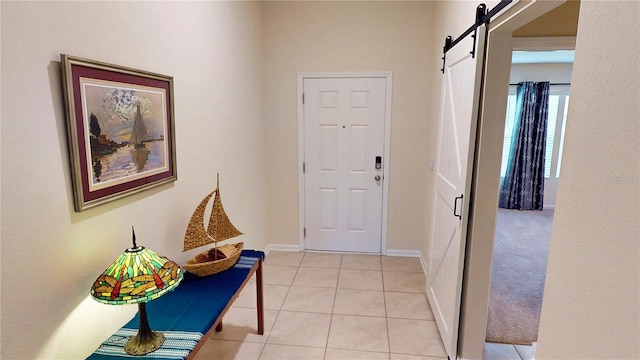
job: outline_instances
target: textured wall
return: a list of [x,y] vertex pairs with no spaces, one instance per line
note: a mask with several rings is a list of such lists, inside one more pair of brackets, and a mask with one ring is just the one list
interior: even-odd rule
[[605,2],[585,1],[581,4],[563,161],[562,176],[560,180],[549,256],[536,359],[640,359],[639,299],[640,211],[640,68],[640,42],[621,34],[637,34],[640,30],[640,2]]
[[[60,359],[83,358],[136,311],[136,306],[106,306],[89,299],[88,291],[93,281],[130,243],[130,226],[135,226],[139,243],[182,263],[197,252],[181,253],[182,239],[189,216],[201,198],[215,187],[215,174],[220,171],[225,208],[236,226],[246,233],[242,238],[248,247],[262,248],[266,247],[265,174],[261,90],[261,4],[255,3],[191,2],[2,2],[2,225],[2,359]],[[79,213],[74,213],[65,130],[65,121],[60,70],[60,52],[174,76],[178,181]]]

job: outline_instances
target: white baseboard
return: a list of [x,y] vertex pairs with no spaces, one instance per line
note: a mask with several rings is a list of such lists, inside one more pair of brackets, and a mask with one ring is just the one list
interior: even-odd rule
[[409,257],[419,257],[421,256],[421,252],[417,250],[403,250],[391,249],[387,249],[386,255],[388,256]]
[[424,274],[427,275],[427,267],[426,262],[423,257],[421,251],[417,250],[403,250],[391,249],[387,249],[386,255],[389,256],[411,257],[415,257],[419,258]]
[[265,249],[265,255],[268,255],[270,251],[281,251],[296,252],[300,251],[300,249],[298,245],[278,244],[268,244]]
[[545,210],[550,209],[555,209],[555,205],[543,205],[543,209]]
[[[428,267],[426,262],[422,255],[421,253],[419,258],[422,266],[423,272],[425,275],[425,277],[428,276]],[[426,292],[426,286],[425,288],[425,294]]]

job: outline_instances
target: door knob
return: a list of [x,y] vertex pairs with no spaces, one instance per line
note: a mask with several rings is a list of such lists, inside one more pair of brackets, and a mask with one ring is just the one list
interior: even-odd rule
[[379,175],[377,175],[373,178],[377,181],[380,181],[381,180],[381,176]]

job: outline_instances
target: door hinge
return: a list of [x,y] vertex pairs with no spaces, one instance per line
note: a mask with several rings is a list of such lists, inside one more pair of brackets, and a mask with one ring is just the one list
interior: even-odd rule
[[305,95],[303,92],[302,97],[302,104],[306,103],[305,102]]
[[303,228],[303,237],[307,238],[306,237],[306,228],[307,227]]
[[304,174],[306,171],[306,164],[307,163],[303,162],[303,165],[302,168]]

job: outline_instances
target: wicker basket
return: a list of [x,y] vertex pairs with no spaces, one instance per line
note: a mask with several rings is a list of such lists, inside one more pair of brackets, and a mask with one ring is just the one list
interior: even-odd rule
[[197,276],[203,277],[215,274],[231,268],[237,261],[243,248],[243,241],[235,244],[228,244],[217,247],[217,250],[225,255],[225,258],[215,260],[211,260],[214,248],[201,253],[186,262],[183,266],[185,270]]

